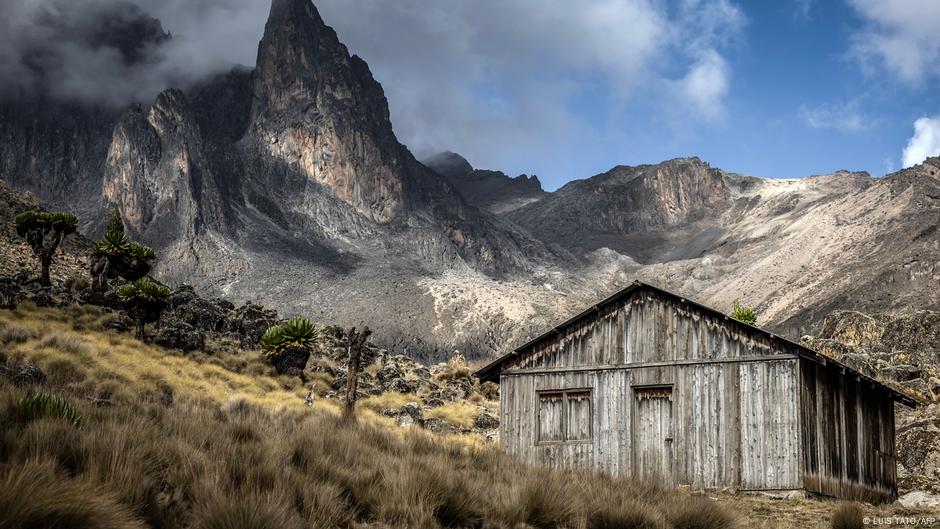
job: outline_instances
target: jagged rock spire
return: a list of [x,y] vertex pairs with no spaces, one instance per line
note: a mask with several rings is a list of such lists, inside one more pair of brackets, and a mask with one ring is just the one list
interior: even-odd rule
[[[384,93],[362,60],[349,54],[346,48],[338,39],[334,30],[325,24],[310,0],[274,0],[259,48],[251,123],[244,145],[251,151],[284,163],[289,169],[326,188],[370,220],[386,223],[395,218],[403,206],[404,171],[406,151],[393,134]],[[256,180],[263,185],[268,175],[260,174]]]

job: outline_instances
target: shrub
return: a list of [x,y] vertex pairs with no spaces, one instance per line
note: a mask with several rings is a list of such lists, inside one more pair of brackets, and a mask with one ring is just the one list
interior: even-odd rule
[[716,528],[731,529],[738,526],[736,518],[730,513],[721,508],[714,502],[705,497],[683,497],[667,504],[666,517],[674,529],[705,529]]
[[864,513],[860,505],[856,503],[843,502],[837,507],[832,516],[831,525],[833,529],[861,529],[864,527],[863,520]]
[[21,398],[14,406],[14,415],[20,422],[28,422],[42,418],[61,418],[77,428],[80,424],[81,418],[72,406],[64,399],[53,394],[37,393]]
[[488,381],[481,384],[479,391],[484,398],[488,400],[499,400],[499,387],[497,384]]
[[[609,505],[605,505],[588,516],[587,523],[587,529],[669,529],[662,515],[647,505],[630,501]],[[704,526],[726,529],[724,525]],[[674,526],[678,529],[681,526]]]
[[86,277],[72,275],[67,278],[64,282],[65,287],[72,292],[79,292],[89,287],[90,283]]
[[262,336],[260,342],[266,356],[280,374],[302,374],[310,355],[311,350],[320,337],[320,330],[306,318],[294,317],[287,321],[270,327]]
[[40,259],[41,271],[39,282],[43,285],[50,285],[50,269],[54,256],[64,237],[77,231],[78,219],[74,215],[63,213],[54,213],[38,211],[29,211],[15,216],[14,222],[17,234],[26,240],[35,255]]
[[51,332],[43,337],[40,343],[41,347],[50,347],[65,352],[76,354],[87,353],[90,349],[89,344],[80,336],[72,334],[68,334],[57,332]]
[[0,345],[20,344],[37,337],[37,335],[32,329],[14,324],[8,323],[0,327]]
[[273,326],[264,333],[261,339],[261,345],[269,355],[276,354],[278,350],[287,347],[312,347],[319,337],[319,329],[307,319],[300,317],[294,317],[284,323]]
[[427,417],[439,419],[464,428],[471,428],[474,424],[479,414],[478,407],[462,402],[453,402],[430,409],[427,413]]
[[219,492],[211,495],[197,511],[193,527],[197,529],[303,529],[304,525],[294,510],[289,500],[274,494],[264,494],[256,492],[250,492],[234,496]]
[[143,340],[145,336],[145,325],[158,320],[167,303],[170,293],[169,288],[145,277],[119,287],[117,293],[119,298],[127,310],[129,315],[134,319],[137,325],[137,337]]
[[732,310],[730,314],[731,317],[737,320],[750,325],[756,325],[757,319],[757,313],[752,308],[741,305],[739,301],[735,300],[732,306]]
[[570,525],[575,516],[574,506],[570,501],[572,490],[567,486],[569,482],[560,474],[553,474],[537,472],[526,476],[522,485],[520,496],[520,505],[523,522],[536,528],[552,529]]

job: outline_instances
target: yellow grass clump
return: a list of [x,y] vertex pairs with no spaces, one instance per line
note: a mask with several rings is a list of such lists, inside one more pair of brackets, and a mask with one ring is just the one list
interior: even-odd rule
[[0,310],[0,335],[6,342],[6,354],[12,362],[34,362],[44,370],[51,381],[90,399],[126,402],[145,394],[157,398],[178,393],[192,395],[222,403],[234,398],[244,398],[256,404],[275,409],[304,407],[304,388],[294,379],[278,377],[256,351],[241,352],[231,366],[226,364],[226,359],[210,357],[204,353],[179,353],[141,342],[130,335],[104,330],[104,325],[115,316],[92,307],[73,307],[66,311],[23,304],[15,310]]

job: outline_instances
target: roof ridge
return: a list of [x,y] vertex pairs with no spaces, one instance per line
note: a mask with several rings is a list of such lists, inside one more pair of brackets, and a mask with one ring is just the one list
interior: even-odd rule
[[491,380],[498,379],[499,368],[509,359],[518,355],[526,349],[541,341],[553,336],[589,315],[599,311],[604,307],[640,290],[645,289],[676,299],[706,313],[722,317],[751,332],[758,332],[772,339],[795,349],[798,354],[818,362],[822,359],[822,366],[831,363],[860,378],[886,388],[900,402],[915,408],[920,402],[890,385],[868,376],[836,360],[810,348],[757,326],[748,324],[735,319],[717,310],[656,286],[634,279],[631,283],[599,302],[595,303],[567,320],[551,328],[476,371],[474,375],[483,380]]

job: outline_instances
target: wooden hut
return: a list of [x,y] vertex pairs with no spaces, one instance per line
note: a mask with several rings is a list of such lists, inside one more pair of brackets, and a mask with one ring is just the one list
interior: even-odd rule
[[481,369],[478,378],[500,383],[501,444],[508,453],[522,461],[554,467],[586,467],[616,475],[628,475],[672,485],[763,491],[803,490],[841,498],[888,500],[896,497],[895,402],[914,407],[915,400],[840,363],[800,345],[653,286],[638,281]]

